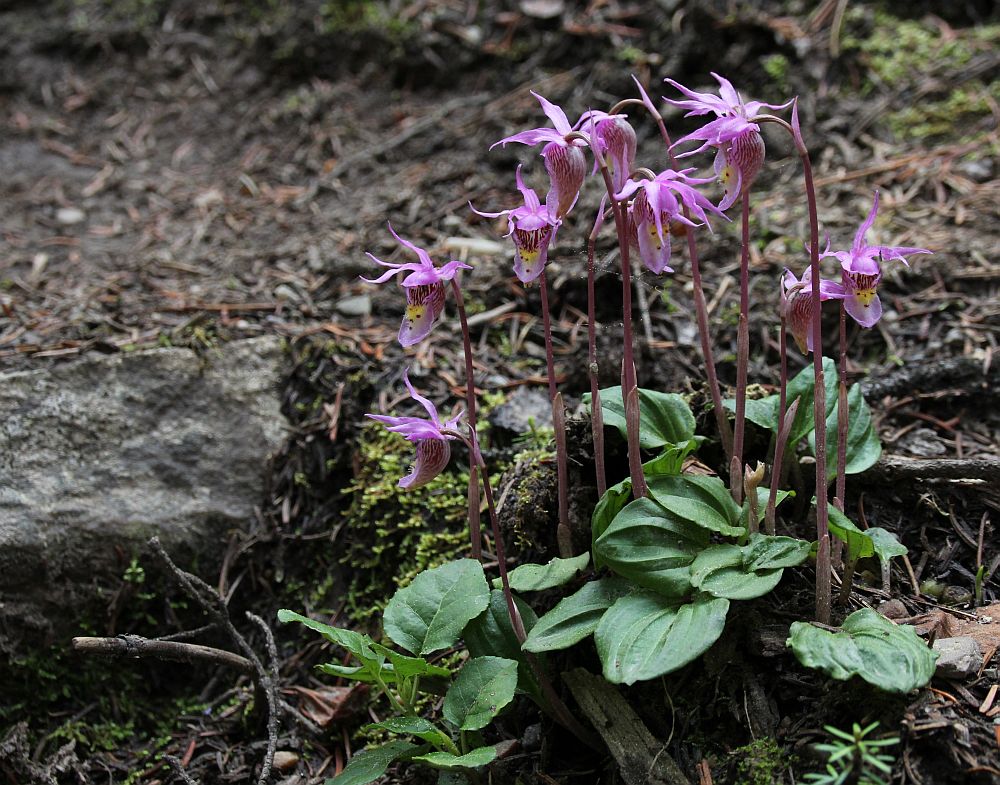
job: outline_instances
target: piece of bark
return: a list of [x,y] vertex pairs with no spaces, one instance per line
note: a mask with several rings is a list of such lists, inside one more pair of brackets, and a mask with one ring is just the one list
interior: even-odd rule
[[623,780],[630,785],[691,785],[666,749],[664,744],[653,736],[615,687],[603,679],[582,668],[577,668],[563,674],[563,678],[581,709],[601,736],[618,764]]

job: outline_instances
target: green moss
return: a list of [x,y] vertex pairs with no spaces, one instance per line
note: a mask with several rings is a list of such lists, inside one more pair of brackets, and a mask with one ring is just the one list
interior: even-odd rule
[[[984,25],[949,32],[927,19],[900,19],[882,8],[872,12],[861,5],[851,7],[847,13],[843,43],[845,53],[854,53],[868,70],[867,77],[860,86],[862,95],[871,96],[889,89],[901,96],[923,88],[928,79],[936,79],[941,87],[917,100],[899,100],[897,109],[888,110],[881,118],[900,142],[956,135],[956,129],[967,128],[973,131],[992,116],[991,107],[1000,97],[1000,81],[972,77],[950,90],[947,86],[976,61],[994,51],[1000,43],[1000,24]],[[954,141],[966,141],[975,137],[966,135]],[[983,128],[980,136],[991,129]]]
[[782,750],[773,738],[765,737],[754,741],[750,744],[733,750],[730,755],[736,762],[736,774],[735,785],[773,785],[783,780],[783,775],[793,762],[793,757]]
[[790,65],[788,58],[784,55],[779,53],[775,53],[767,56],[763,59],[763,67],[766,73],[774,80],[776,88],[783,93],[789,92],[789,84],[788,80]]
[[362,427],[358,447],[359,471],[343,492],[351,498],[343,517],[349,545],[340,562],[350,566],[351,581],[348,590],[345,612],[356,623],[366,622],[385,605],[396,589],[406,585],[421,571],[461,556],[468,550],[467,506],[468,472],[454,469],[444,472],[422,488],[407,490],[398,488],[398,481],[407,474],[413,457],[413,447],[400,436],[386,431],[381,425],[370,423]]

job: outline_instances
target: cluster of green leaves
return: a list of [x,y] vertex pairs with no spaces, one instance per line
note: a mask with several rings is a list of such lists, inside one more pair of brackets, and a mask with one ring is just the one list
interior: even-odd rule
[[[737,506],[720,478],[680,474],[684,460],[701,442],[695,434],[695,418],[682,396],[640,390],[641,412],[639,433],[641,447],[660,451],[644,468],[650,496],[632,501],[630,479],[610,488],[597,505],[592,519],[594,567],[608,567],[614,575],[589,582],[537,621],[524,646],[528,651],[541,652],[565,648],[593,634],[605,677],[615,684],[651,679],[679,669],[705,652],[721,635],[731,600],[744,600],[765,595],[778,584],[785,568],[799,564],[807,558],[812,544],[796,538],[749,534],[750,505]],[[605,423],[625,433],[624,409],[620,387],[600,392]],[[762,488],[756,515],[761,516],[767,501]]]
[[[480,562],[463,558],[420,573],[410,585],[396,592],[386,607],[383,618],[385,636],[409,654],[403,654],[360,633],[327,625],[289,610],[278,611],[280,622],[296,621],[317,632],[352,656],[351,665],[334,662],[319,666],[323,673],[373,685],[385,694],[397,715],[371,726],[400,737],[356,755],[334,781],[339,785],[363,785],[380,777],[395,760],[411,760],[448,772],[474,769],[490,763],[496,757],[496,748],[483,744],[478,732],[512,701],[518,688],[535,696],[539,692],[511,629],[502,592],[490,591]],[[429,662],[425,656],[452,648],[464,636],[471,655],[453,679],[452,671]],[[417,715],[416,705],[421,689],[444,692],[441,723]],[[527,606],[522,606],[526,626],[534,619]],[[513,657],[496,656],[497,651],[508,651]]]
[[[704,653],[722,633],[730,601],[763,597],[777,586],[785,568],[803,563],[816,546],[810,541],[750,532],[751,504],[736,505],[721,478],[680,474],[684,458],[698,446],[693,415],[681,396],[641,390],[640,442],[645,449],[659,449],[661,454],[643,465],[649,496],[632,501],[630,479],[610,488],[596,506],[592,520],[594,565],[609,567],[615,576],[593,580],[540,619],[524,644],[527,650],[540,652],[567,647],[593,634],[607,680],[629,684],[675,671]],[[838,635],[803,623],[793,625],[789,646],[804,665],[821,669],[839,680],[857,675],[885,690],[906,692],[927,683],[933,674],[934,656],[913,632],[868,611],[862,623],[858,614],[851,615]],[[863,531],[838,509],[829,507],[830,534],[844,542],[848,563],[875,556],[884,564],[907,551],[890,532],[876,527]],[[848,450],[848,471],[861,471],[876,461],[881,449],[871,421],[871,414],[856,385],[850,392],[851,422]],[[789,438],[790,446],[814,434],[812,371],[800,373],[788,386],[788,401],[801,400]],[[605,421],[626,436],[620,387],[600,393]],[[778,396],[748,403],[748,418],[777,432]],[[836,444],[836,375],[828,358],[827,425],[831,443]],[[766,507],[767,488],[758,488],[757,518]],[[778,503],[789,495],[781,491]]]
[[[870,408],[864,399],[860,385],[855,384],[848,391],[848,410],[849,424],[845,474],[861,473],[875,464],[881,455],[881,446]],[[786,444],[786,455],[793,456],[796,447],[803,439],[807,440],[810,452],[815,455],[815,434],[816,426],[814,412],[815,380],[811,364],[789,381],[786,390],[786,408],[798,399],[799,404]],[[824,357],[824,375],[826,416],[827,480],[835,480],[837,465],[838,376],[833,359]],[[780,426],[780,396],[775,394],[763,398],[746,400],[746,415],[747,419],[772,433],[776,439]],[[723,403],[729,411],[735,409],[735,400],[729,399]]]
[[828,754],[826,769],[821,773],[810,773],[805,776],[805,781],[814,785],[845,785],[850,782],[859,785],[887,785],[896,757],[882,750],[898,744],[900,738],[872,739],[866,737],[878,726],[877,722],[863,728],[855,723],[850,734],[831,726],[824,726],[833,739],[830,743],[816,745],[817,750]]

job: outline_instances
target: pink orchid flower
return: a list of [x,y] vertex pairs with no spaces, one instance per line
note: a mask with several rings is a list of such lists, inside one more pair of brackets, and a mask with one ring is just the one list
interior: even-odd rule
[[376,279],[360,278],[366,282],[380,284],[401,273],[410,273],[400,281],[406,292],[407,304],[398,336],[399,343],[404,347],[412,346],[428,336],[437,318],[443,313],[445,298],[445,282],[452,280],[460,269],[472,269],[470,265],[457,260],[450,261],[439,268],[435,266],[428,253],[397,235],[389,223],[389,229],[393,236],[400,244],[416,253],[419,261],[398,264],[382,261],[370,253],[366,254],[376,263],[389,269]]
[[456,430],[464,411],[447,421],[441,421],[435,406],[431,401],[417,393],[409,381],[407,368],[403,375],[404,383],[412,399],[420,403],[428,414],[429,419],[409,416],[396,417],[384,415],[366,414],[365,416],[383,423],[389,431],[402,434],[407,440],[416,443],[416,457],[410,473],[399,481],[398,486],[405,489],[417,488],[431,481],[445,469],[450,459],[450,448],[449,441],[457,438]]
[[514,271],[519,280],[526,284],[536,280],[542,273],[547,263],[547,254],[548,248],[561,222],[553,217],[548,207],[540,202],[535,191],[523,183],[520,164],[516,170],[516,185],[522,195],[524,202],[522,206],[497,212],[486,212],[480,211],[470,204],[471,209],[479,215],[492,218],[508,215],[508,236],[513,238],[515,253]]
[[615,198],[624,199],[636,194],[629,208],[636,241],[642,261],[649,270],[656,274],[673,271],[669,264],[671,253],[671,234],[682,235],[688,226],[695,227],[701,225],[685,217],[682,211],[682,205],[688,207],[689,213],[708,226],[707,210],[725,218],[724,214],[692,186],[707,183],[711,179],[698,179],[687,176],[693,169],[678,171],[666,169],[651,179],[629,180]]
[[793,102],[777,105],[756,101],[745,102],[728,80],[713,72],[712,76],[720,83],[720,95],[696,92],[671,79],[664,80],[688,97],[684,100],[663,99],[670,103],[688,110],[686,117],[715,113],[717,118],[690,134],[676,141],[672,147],[693,140],[703,141],[701,146],[680,156],[685,157],[712,147],[718,149],[713,168],[726,194],[718,207],[724,211],[734,204],[744,187],[749,187],[761,170],[765,154],[765,148],[756,119],[763,107],[778,110],[788,107]]
[[871,328],[882,317],[882,305],[877,293],[882,274],[880,262],[897,260],[908,266],[906,256],[914,254],[931,254],[930,250],[913,247],[868,246],[864,237],[874,223],[879,205],[879,193],[875,191],[872,209],[857,231],[850,251],[830,251],[829,242],[821,258],[833,257],[840,260],[842,283],[824,282],[825,299],[838,299],[843,301],[846,312],[863,328]]
[[545,143],[541,153],[550,179],[550,186],[545,203],[554,210],[554,219],[559,220],[571,210],[577,199],[586,175],[586,160],[582,148],[587,142],[577,138],[566,139],[574,130],[561,108],[532,91],[542,106],[543,111],[552,123],[553,128],[542,127],[523,131],[498,141],[491,148],[513,142],[532,146]]

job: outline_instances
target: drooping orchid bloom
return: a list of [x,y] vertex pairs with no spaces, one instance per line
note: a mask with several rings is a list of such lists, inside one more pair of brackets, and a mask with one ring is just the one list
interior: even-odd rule
[[872,209],[857,231],[850,251],[830,251],[829,243],[821,258],[833,257],[841,262],[841,282],[823,282],[824,299],[838,299],[843,301],[846,312],[863,328],[870,328],[882,317],[882,305],[877,293],[877,288],[882,276],[880,262],[897,260],[908,266],[906,256],[913,254],[931,254],[927,249],[911,247],[867,246],[865,235],[874,223],[879,205],[879,193],[875,191]]
[[756,101],[745,102],[728,80],[713,72],[712,76],[720,83],[720,94],[698,93],[669,78],[664,80],[688,97],[683,100],[664,99],[669,103],[688,110],[686,117],[715,113],[717,118],[675,142],[673,147],[695,139],[703,142],[701,146],[677,157],[685,157],[712,147],[718,149],[713,167],[726,195],[718,206],[724,211],[734,204],[744,187],[749,187],[762,168],[765,154],[765,146],[756,119],[764,107],[777,110],[790,106],[792,102],[777,105]]
[[726,218],[724,214],[692,186],[707,183],[710,179],[690,178],[687,173],[694,169],[678,170],[666,169],[651,179],[629,179],[615,198],[624,199],[635,194],[629,210],[641,259],[647,268],[654,273],[673,272],[669,264],[671,253],[671,234],[683,234],[688,226],[694,227],[701,225],[685,217],[682,211],[682,205],[687,207],[691,215],[708,225],[706,210]]
[[[589,110],[583,114],[577,124],[577,128],[586,127],[593,142],[600,146],[601,153],[606,156],[606,160],[611,176],[614,190],[618,192],[624,187],[635,166],[637,140],[635,132],[627,120],[627,115],[621,114],[612,115],[598,110]],[[598,170],[596,157],[592,174]]]
[[545,203],[553,212],[554,219],[559,220],[567,214],[576,202],[586,174],[586,160],[582,148],[587,143],[580,139],[567,137],[574,132],[563,110],[540,95],[531,91],[542,106],[543,111],[555,128],[536,128],[520,132],[496,142],[491,148],[513,142],[532,146],[545,143],[541,153],[550,179],[550,186]]
[[416,253],[419,261],[398,264],[382,261],[370,253],[366,254],[376,263],[389,269],[376,279],[360,278],[369,283],[382,283],[403,272],[410,273],[400,281],[406,292],[407,304],[398,336],[399,343],[404,347],[412,346],[422,340],[430,333],[435,321],[443,313],[445,298],[444,283],[453,279],[459,269],[472,269],[470,265],[457,260],[450,261],[439,268],[435,266],[428,253],[397,235],[389,223],[389,229],[393,236],[400,244]]
[[[781,316],[785,321],[801,352],[807,355],[813,351],[813,334],[812,329],[813,311],[811,266],[804,269],[801,279],[798,279],[790,269],[786,268],[782,277],[779,310]],[[824,285],[831,282],[820,280],[821,300],[828,299],[823,293]]]
[[455,432],[465,411],[442,423],[434,403],[417,393],[409,381],[408,370],[403,375],[404,383],[412,399],[421,404],[428,414],[429,419],[409,416],[397,417],[384,415],[366,414],[365,416],[383,423],[388,430],[403,435],[407,440],[416,443],[416,457],[410,473],[399,481],[398,486],[405,489],[418,488],[433,479],[444,470],[450,459],[450,448],[449,441],[457,438]]
[[526,284],[536,280],[542,273],[546,265],[548,248],[561,222],[553,217],[549,208],[540,202],[535,191],[523,183],[520,164],[516,170],[516,184],[525,202],[521,207],[495,212],[486,212],[480,211],[470,204],[471,209],[479,215],[492,218],[508,215],[508,235],[513,238],[515,253],[514,271],[519,280]]

